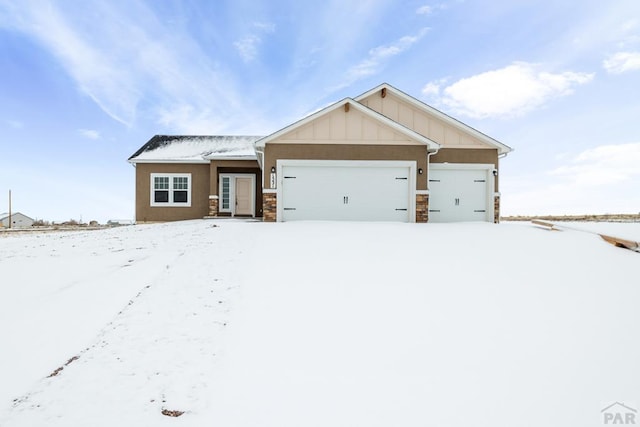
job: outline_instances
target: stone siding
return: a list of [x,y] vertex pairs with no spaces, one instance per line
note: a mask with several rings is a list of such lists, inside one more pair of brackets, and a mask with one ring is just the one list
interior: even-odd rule
[[416,194],[416,223],[424,223],[428,222],[428,216],[429,194]]
[[263,193],[263,222],[276,222],[277,218],[277,193]]
[[217,217],[218,215],[218,207],[219,201],[218,196],[210,196],[209,199],[209,211],[208,216],[211,217]]

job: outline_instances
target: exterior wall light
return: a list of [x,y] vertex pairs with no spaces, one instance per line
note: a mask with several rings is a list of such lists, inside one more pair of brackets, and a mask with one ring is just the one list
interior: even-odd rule
[[422,175],[423,173],[423,169],[421,168],[418,169],[418,174]]
[[276,170],[275,166],[272,166],[271,169],[271,173],[275,173],[276,171]]
[[497,169],[493,169],[493,176],[496,177],[498,176],[498,171]]

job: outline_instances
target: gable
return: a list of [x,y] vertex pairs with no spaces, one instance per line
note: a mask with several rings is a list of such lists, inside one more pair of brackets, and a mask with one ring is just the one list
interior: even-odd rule
[[256,141],[256,151],[261,154],[268,143],[295,143],[324,144],[377,145],[387,144],[404,145],[420,145],[425,146],[429,149],[438,149],[440,145],[426,137],[388,118],[350,98],[345,99],[304,118],[299,121],[268,136]]
[[[12,220],[16,220],[19,219],[23,220],[34,221],[34,220],[26,215],[25,215],[20,212],[15,212],[11,214]],[[0,215],[0,221],[4,221],[9,219],[9,213],[3,213],[1,214]]]
[[363,105],[438,143],[444,148],[498,149],[499,154],[508,154],[512,149],[496,140],[428,105],[404,93],[385,83],[355,98],[359,102]]
[[389,91],[383,99],[378,92],[360,101],[364,105],[405,126],[439,143],[445,148],[496,148],[488,144],[433,116],[401,99]]
[[303,143],[308,142],[316,144],[326,144],[345,143],[357,145],[374,145],[378,144],[393,145],[423,145],[423,144],[393,129],[389,126],[367,115],[355,108],[344,107],[335,109],[324,115],[313,120],[282,135],[276,140],[271,142],[284,143]]

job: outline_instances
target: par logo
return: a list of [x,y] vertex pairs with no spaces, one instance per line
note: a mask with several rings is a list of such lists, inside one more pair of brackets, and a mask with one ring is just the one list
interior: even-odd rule
[[616,402],[601,410],[603,417],[603,421],[605,425],[636,425],[636,418],[637,410],[621,403]]

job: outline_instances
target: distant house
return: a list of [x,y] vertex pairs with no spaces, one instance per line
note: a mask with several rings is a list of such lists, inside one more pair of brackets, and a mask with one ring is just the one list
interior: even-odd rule
[[0,222],[1,226],[7,228],[10,226],[13,228],[25,228],[33,226],[34,221],[35,220],[19,212],[11,213],[11,219],[8,213],[0,214]]
[[114,226],[133,225],[134,221],[129,219],[112,219],[107,221],[107,225],[110,226]]
[[136,168],[136,222],[166,221],[227,216],[263,217],[265,221],[326,220],[425,222],[482,221],[497,222],[499,218],[500,198],[498,183],[499,160],[513,149],[385,83],[355,98],[346,98],[265,137],[251,136],[155,136],[128,159]]

